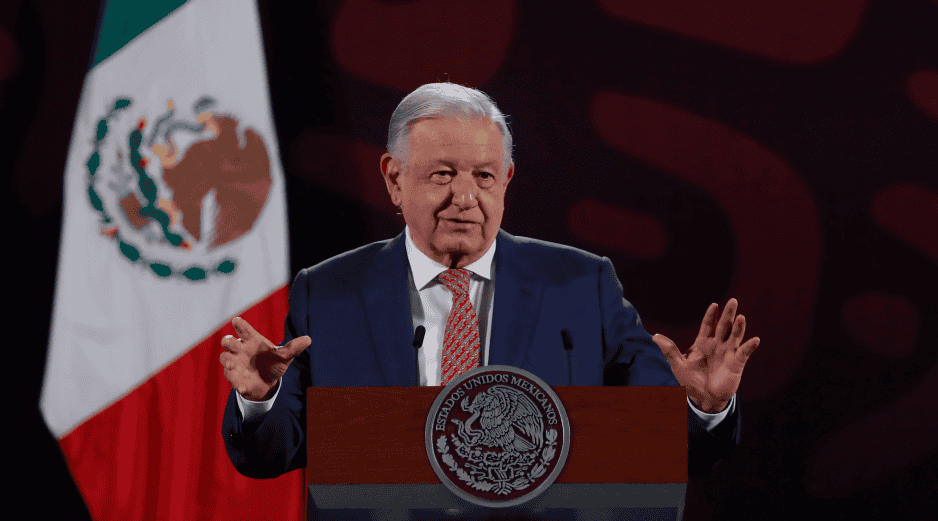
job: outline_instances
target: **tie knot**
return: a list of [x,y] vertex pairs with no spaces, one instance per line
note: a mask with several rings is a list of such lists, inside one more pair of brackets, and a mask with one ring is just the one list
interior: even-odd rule
[[439,280],[449,289],[455,294],[463,293],[467,294],[469,289],[469,284],[471,273],[465,269],[449,269],[439,275]]

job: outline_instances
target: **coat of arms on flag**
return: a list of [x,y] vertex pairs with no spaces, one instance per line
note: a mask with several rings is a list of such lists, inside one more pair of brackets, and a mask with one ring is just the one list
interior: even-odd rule
[[[237,266],[237,259],[218,255],[218,248],[236,240],[250,230],[264,206],[271,187],[270,158],[261,136],[252,128],[242,129],[236,116],[215,112],[216,99],[202,95],[192,103],[190,114],[178,110],[173,99],[167,99],[165,110],[151,118],[130,96],[117,98],[98,120],[95,143],[86,163],[89,202],[100,215],[101,233],[114,239],[122,255],[130,261],[146,267],[160,277],[180,275],[191,280],[201,280],[210,275],[231,273]],[[178,253],[193,250],[201,255],[195,258]],[[206,264],[199,264],[197,258],[207,259]]]

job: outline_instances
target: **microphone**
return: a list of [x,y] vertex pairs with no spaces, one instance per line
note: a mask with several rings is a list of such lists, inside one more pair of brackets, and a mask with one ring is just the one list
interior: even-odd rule
[[412,344],[415,349],[420,349],[424,340],[426,329],[424,326],[420,325],[416,327]]
[[568,366],[568,375],[569,385],[573,386],[572,373],[572,353],[573,345],[572,336],[571,332],[567,329],[562,329],[560,333],[562,338],[564,348],[567,354]]

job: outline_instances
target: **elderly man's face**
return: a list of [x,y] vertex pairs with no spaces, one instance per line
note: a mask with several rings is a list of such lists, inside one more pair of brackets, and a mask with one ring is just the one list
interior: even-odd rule
[[495,122],[477,119],[434,118],[421,120],[412,126],[404,148],[406,157],[398,158],[388,154],[382,155],[381,168],[393,203],[400,208],[416,245],[427,256],[449,267],[463,267],[479,259],[495,240],[503,215],[505,190],[513,174],[514,165],[503,168],[504,154],[502,137]]

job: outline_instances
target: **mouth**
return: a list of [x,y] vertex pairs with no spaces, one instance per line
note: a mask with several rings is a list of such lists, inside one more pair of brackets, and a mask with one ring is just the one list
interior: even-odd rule
[[477,221],[471,220],[462,219],[448,218],[441,218],[441,222],[447,222],[451,224],[458,225],[474,225],[472,224],[480,225],[481,223]]

